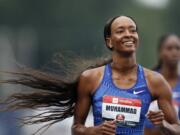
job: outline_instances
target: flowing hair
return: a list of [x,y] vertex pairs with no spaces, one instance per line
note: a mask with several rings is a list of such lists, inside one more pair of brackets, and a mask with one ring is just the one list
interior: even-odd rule
[[[58,71],[61,72],[61,75],[54,74],[47,72],[26,67],[21,69],[19,72],[4,72],[15,76],[15,78],[0,81],[0,83],[14,84],[18,84],[30,87],[34,89],[33,92],[23,93],[22,92],[14,94],[9,97],[2,103],[6,108],[6,110],[32,109],[34,110],[43,109],[44,111],[36,115],[31,116],[23,118],[23,124],[28,125],[43,123],[48,122],[34,133],[35,134],[41,131],[41,135],[45,131],[52,125],[66,118],[73,116],[74,112],[74,108],[76,101],[76,97],[77,91],[76,91],[79,79],[82,72],[88,69],[91,69],[106,65],[107,64],[112,62],[112,58],[110,57],[93,60],[88,60],[77,57],[68,59],[63,59],[63,55],[59,55],[60,59],[54,62],[60,66],[58,67],[65,67]],[[104,38],[105,42],[107,37],[111,36],[111,25],[116,18],[121,16],[117,16],[109,20],[108,20],[104,28]]]
[[43,71],[34,69],[26,68],[19,68],[22,69],[18,72],[4,72],[4,73],[13,75],[16,77],[12,79],[4,80],[0,81],[0,83],[19,84],[33,88],[35,89],[30,92],[26,92],[24,89],[24,92],[16,93],[10,96],[3,102],[1,102],[1,106],[6,107],[0,109],[6,111],[11,111],[25,109],[40,110],[44,110],[36,115],[25,117],[22,120],[22,125],[30,125],[34,124],[47,123],[35,132],[34,134],[45,131],[52,125],[69,117],[73,116],[74,112],[74,108],[76,101],[76,90],[78,83],[79,77],[82,72],[88,69],[99,67],[111,62],[113,60],[109,57],[110,58],[99,58],[95,64],[93,65],[94,60],[90,60],[77,58],[76,59],[72,58],[71,61],[73,63],[69,63],[75,70],[68,69],[68,67],[63,67],[65,73],[59,73],[63,76],[56,75],[56,74]]

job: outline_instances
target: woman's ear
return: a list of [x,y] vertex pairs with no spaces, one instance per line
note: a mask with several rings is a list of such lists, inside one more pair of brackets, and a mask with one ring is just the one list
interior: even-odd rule
[[113,48],[113,46],[110,38],[106,38],[106,46],[110,49],[112,50]]

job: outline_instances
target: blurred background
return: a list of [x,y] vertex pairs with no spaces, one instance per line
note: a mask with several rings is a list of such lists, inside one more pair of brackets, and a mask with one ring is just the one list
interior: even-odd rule
[[[121,15],[125,15],[133,17],[137,23],[139,31],[140,41],[140,46],[137,53],[138,63],[146,67],[151,68],[157,61],[157,52],[156,54],[157,43],[160,36],[165,33],[175,33],[180,35],[179,25],[180,23],[180,7],[179,9],[180,1],[178,0],[101,0],[34,0],[0,0],[0,70],[14,70],[18,63],[30,67],[39,69],[51,61],[55,53],[70,51],[79,56],[87,58],[99,57],[109,53],[104,44],[103,35],[103,27],[108,19],[114,16]],[[36,126],[18,128],[18,124],[15,117],[23,114],[21,113],[32,113],[30,112],[10,112],[8,113],[0,113],[0,135],[29,135],[35,131]],[[72,121],[72,117],[54,126],[47,131],[44,135],[70,135],[70,129]],[[19,88],[13,86],[0,86],[0,96],[2,98]],[[88,119],[87,125],[91,125],[93,123],[91,114]],[[5,76],[1,75],[0,79],[5,79]]]

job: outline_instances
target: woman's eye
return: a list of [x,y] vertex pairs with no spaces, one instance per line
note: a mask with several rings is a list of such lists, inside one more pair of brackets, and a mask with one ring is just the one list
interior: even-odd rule
[[136,29],[132,29],[131,32],[133,32],[133,33],[137,32]]
[[120,30],[116,31],[116,33],[122,33],[123,31],[124,30]]

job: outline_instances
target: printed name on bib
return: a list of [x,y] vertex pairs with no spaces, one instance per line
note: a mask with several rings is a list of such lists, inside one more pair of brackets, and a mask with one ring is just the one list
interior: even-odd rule
[[137,99],[121,98],[122,97],[110,96],[105,96],[103,97],[102,108],[102,115],[103,119],[112,120],[116,119],[117,124],[120,126],[134,126],[140,121],[141,107],[141,100]]

